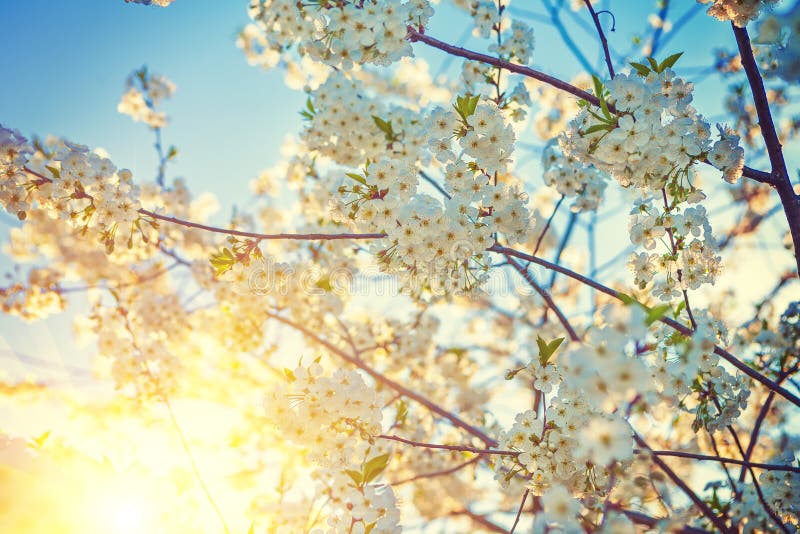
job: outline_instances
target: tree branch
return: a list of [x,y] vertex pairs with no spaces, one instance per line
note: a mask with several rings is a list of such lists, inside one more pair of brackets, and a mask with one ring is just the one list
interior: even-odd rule
[[610,77],[614,78],[615,74],[612,60],[611,59],[608,43],[597,14],[595,11],[591,0],[583,0],[590,13],[601,42],[606,64]]
[[382,439],[399,442],[415,447],[431,449],[437,449],[451,451],[467,452],[477,454],[489,454],[505,456],[517,456],[521,453],[514,451],[491,449],[480,449],[468,446],[458,445],[432,444],[432,443],[418,442],[394,435],[386,435],[382,434],[375,437]]
[[450,54],[471,60],[486,63],[531,78],[535,79],[564,91],[599,107],[600,103],[597,97],[581,89],[559,79],[528,67],[510,62],[484,54],[451,45],[420,32],[413,28],[409,27],[407,37],[412,42],[421,42]]
[[[556,272],[561,273],[601,292],[622,301],[628,301],[630,297],[571,270],[543,259],[509,248],[496,244],[486,250],[512,256],[537,264]],[[800,408],[800,397],[790,392],[772,380],[755,370],[721,347],[715,345],[714,352],[753,379],[779,394]],[[658,320],[686,336],[691,336],[692,330],[674,320],[666,317],[662,317]]]
[[378,382],[426,407],[431,411],[450,421],[453,425],[466,431],[490,446],[496,446],[497,442],[479,429],[467,423],[454,414],[448,411],[424,397],[394,381],[368,366],[360,359],[352,356],[318,335],[306,327],[270,311],[265,311],[266,315],[296,330],[349,363],[357,367],[365,372]]
[[[668,465],[655,454],[651,454],[652,460],[687,496],[712,523],[719,532],[728,533],[734,532],[725,524],[724,520],[717,516],[711,509]],[[637,444],[648,452],[653,452],[652,450],[636,432],[632,435]]]
[[750,42],[749,35],[746,28],[741,28],[732,23],[732,27],[739,51],[742,65],[748,80],[752,93],[761,132],[765,143],[771,166],[772,183],[778,192],[788,223],[794,246],[794,254],[800,272],[800,204],[790,179],[777,132],[774,124],[762,78],[757,65]]

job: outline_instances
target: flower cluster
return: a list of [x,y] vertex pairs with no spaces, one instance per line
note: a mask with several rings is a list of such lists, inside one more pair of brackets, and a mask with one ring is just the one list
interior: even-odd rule
[[[770,471],[761,472],[758,477],[758,490],[752,482],[743,485],[741,499],[732,505],[732,515],[737,523],[744,525],[742,531],[747,533],[775,531],[779,529],[772,518],[764,513],[762,497],[790,529],[796,529],[800,519],[800,505],[797,496],[800,489],[800,473],[787,471],[783,472]],[[795,435],[788,439],[784,453],[775,455],[768,462],[779,465],[792,465],[797,463],[796,455],[792,452],[797,450],[797,439]]]
[[414,0],[403,2],[379,3],[374,1],[358,2],[335,2],[327,0],[307,5],[289,0],[265,0],[252,2],[249,13],[255,24],[255,29],[250,27],[242,38],[252,50],[255,43],[260,56],[272,51],[271,55],[279,54],[296,44],[301,54],[310,58],[341,69],[350,70],[356,64],[371,63],[379,65],[387,65],[403,57],[412,55],[410,43],[406,42],[407,27],[424,28],[434,11],[427,0]]
[[[459,97],[455,112],[437,107],[424,122],[430,127],[429,149],[444,169],[445,204],[426,194],[416,192],[418,179],[415,163],[400,154],[395,158],[383,158],[364,167],[361,174],[349,173],[348,177],[358,183],[352,187],[342,186],[339,191],[345,195],[345,205],[349,207],[348,217],[366,231],[387,233],[386,240],[372,244],[372,249],[389,270],[424,276],[423,282],[435,291],[448,293],[469,289],[481,282],[487,269],[483,252],[493,243],[493,236],[499,231],[512,243],[525,241],[530,227],[530,216],[526,206],[527,196],[517,187],[498,183],[498,177],[506,174],[515,135],[494,103],[479,103],[479,97]],[[397,135],[391,122],[379,121],[389,139]]]
[[768,8],[776,4],[779,0],[696,0],[701,4],[711,4],[707,11],[710,16],[722,21],[730,21],[740,27],[744,27],[747,23],[756,19],[764,8]]
[[33,151],[32,147],[18,130],[5,129],[0,123],[0,202],[7,211],[22,220],[26,218],[27,212],[30,208],[29,200],[25,186],[28,180],[25,167]]
[[52,143],[52,146],[42,147],[28,159],[31,151],[20,134],[1,129],[0,138],[4,138],[4,160],[0,169],[2,197],[0,201],[5,209],[22,219],[27,218],[27,211],[37,208],[44,211],[51,219],[62,221],[84,235],[88,234],[102,243],[110,254],[119,245],[130,250],[134,245],[134,236],[140,236],[145,244],[152,239],[155,228],[154,224],[139,213],[138,188],[133,184],[131,172],[125,169],[119,170],[109,159],[89,151],[88,147],[63,140]]
[[767,54],[773,60],[774,68],[764,74],[774,74],[788,82],[797,82],[800,78],[800,3],[795,2],[791,9],[786,13],[778,15],[771,14],[759,22],[754,43],[765,46],[759,47],[759,52],[766,46]]
[[714,351],[715,343],[725,345],[727,341],[727,331],[719,321],[713,320],[705,310],[693,310],[697,328],[691,337],[680,336],[673,331],[668,332],[664,327],[656,334],[658,341],[652,356],[652,373],[662,395],[671,399],[680,399],[680,406],[694,416],[693,429],[705,428],[712,431],[732,425],[746,407],[750,395],[749,380],[742,374],[731,375],[720,362],[720,358]]
[[383,401],[373,388],[368,386],[360,374],[354,371],[338,370],[331,375],[325,375],[323,367],[316,361],[306,366],[299,365],[294,371],[284,370],[288,381],[277,384],[266,396],[264,405],[268,419],[276,425],[287,439],[299,446],[308,448],[307,459],[321,467],[317,475],[323,483],[322,493],[328,498],[333,510],[328,519],[330,533],[367,532],[393,533],[399,530],[399,511],[391,488],[371,483],[387,466],[389,455],[370,445],[373,436],[380,434]]
[[544,170],[543,178],[546,184],[568,198],[574,198],[571,208],[572,212],[596,211],[603,199],[608,179],[606,174],[600,171],[591,164],[587,165],[565,156],[556,148],[555,144],[550,143],[542,153],[542,163]]
[[691,105],[693,85],[676,76],[670,68],[680,56],[674,55],[659,64],[651,58],[650,66],[634,63],[636,72],[629,75],[619,74],[605,86],[595,78],[595,92],[600,100],[602,115],[585,106],[560,137],[559,142],[566,155],[607,172],[624,186],[638,189],[642,198],[633,208],[630,223],[631,241],[651,251],[661,242],[665,251],[658,253],[639,253],[633,257],[630,264],[637,284],[643,287],[651,283],[655,296],[668,301],[679,296],[682,290],[695,289],[704,283],[713,283],[720,269],[720,261],[704,208],[684,206],[698,202],[706,197],[692,182],[694,164],[708,160],[722,172],[726,180],[733,183],[742,175],[744,157],[735,134],[720,127],[720,139],[712,143],[710,127]]
[[325,83],[312,93],[303,115],[309,121],[301,136],[308,149],[328,158],[339,164],[354,167],[367,160],[375,161],[387,152],[392,152],[412,164],[420,159],[425,137],[425,126],[419,119],[419,115],[407,109],[398,107],[384,107],[366,95],[363,84],[348,79],[342,74],[330,75]]
[[167,124],[167,117],[165,113],[156,109],[161,102],[175,94],[175,85],[164,76],[148,72],[147,68],[143,67],[130,75],[126,83],[128,89],[123,95],[117,107],[118,112],[130,116],[134,121],[143,122],[152,128],[164,128]]

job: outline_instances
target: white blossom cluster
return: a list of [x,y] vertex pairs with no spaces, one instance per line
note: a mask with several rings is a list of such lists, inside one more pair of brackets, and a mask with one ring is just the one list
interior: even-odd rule
[[705,310],[693,310],[697,327],[691,338],[679,337],[663,328],[656,332],[657,343],[652,358],[652,375],[662,396],[673,400],[694,417],[693,429],[705,428],[711,431],[722,429],[734,423],[748,405],[750,380],[738,372],[733,376],[720,362],[720,358],[714,351],[715,344],[725,345],[727,341],[727,331],[721,323],[711,318]]
[[371,437],[381,433],[383,399],[364,380],[358,372],[340,369],[328,376],[318,361],[306,366],[299,365],[294,371],[285,371],[288,380],[277,384],[267,393],[264,404],[267,418],[278,427],[287,440],[307,449],[307,459],[321,468],[316,475],[323,481],[322,493],[329,498],[329,503],[334,510],[328,518],[328,533],[371,532],[390,533],[399,532],[400,517],[393,492],[390,487],[371,483],[372,477],[385,467],[387,455],[380,464],[370,463],[371,458],[382,458],[369,443]]
[[167,117],[165,113],[156,109],[161,102],[175,94],[175,85],[164,76],[148,72],[145,67],[129,75],[127,82],[127,90],[123,95],[117,107],[118,112],[130,116],[134,121],[143,122],[152,128],[164,128],[167,124]]
[[[315,151],[341,165],[355,167],[367,160],[375,161],[388,152],[387,148],[411,164],[420,159],[425,137],[425,127],[418,114],[401,107],[385,107],[373,98],[368,99],[362,83],[348,79],[342,74],[333,74],[316,90],[312,92],[305,114],[309,121],[302,134],[302,139],[310,150]],[[384,122],[378,123],[376,117]]]
[[[800,2],[795,2],[791,9],[787,12],[779,15],[771,14],[765,17],[758,23],[756,36],[752,41],[760,46],[758,59],[762,61],[762,55],[768,56],[772,64],[769,69],[761,69],[764,75],[775,75],[788,82],[797,82],[800,78]],[[766,54],[760,53],[766,48]]]
[[722,21],[730,21],[740,27],[744,27],[747,23],[756,19],[760,14],[762,10],[778,4],[778,0],[696,0],[701,4],[711,4],[707,11],[710,16]]
[[139,212],[138,188],[132,183],[132,173],[125,169],[119,170],[109,159],[89,151],[88,147],[63,140],[58,141],[32,155],[29,145],[18,133],[0,127],[4,158],[0,163],[0,201],[5,209],[23,219],[31,209],[41,209],[52,219],[62,221],[73,228],[98,240],[111,252],[118,246],[132,248],[135,235],[147,241],[153,229],[147,224],[143,224]]
[[352,216],[364,229],[387,233],[386,240],[373,244],[372,248],[389,270],[423,276],[424,281],[436,291],[447,293],[470,289],[482,281],[488,266],[483,253],[494,241],[493,236],[500,231],[510,243],[524,241],[530,228],[530,216],[527,206],[527,195],[515,186],[498,183],[497,177],[506,173],[510,155],[513,150],[514,134],[495,104],[477,102],[477,97],[473,97],[474,108],[462,116],[451,110],[436,108],[425,121],[429,128],[429,148],[436,160],[444,166],[444,187],[447,193],[444,203],[424,193],[416,193],[417,171],[413,163],[402,159],[382,159],[364,168],[363,185],[349,190],[350,195],[358,197],[346,201],[357,207]]
[[424,28],[433,14],[433,9],[427,0],[413,0],[402,2],[378,2],[373,0],[344,2],[325,0],[307,5],[290,0],[252,0],[248,13],[255,23],[240,36],[245,51],[249,50],[251,56],[275,56],[295,45],[300,54],[341,69],[350,70],[356,64],[369,63],[386,66],[402,57],[412,55],[411,45],[406,39],[407,27]]
[[575,198],[570,208],[573,212],[596,211],[603,199],[605,190],[608,184],[608,176],[590,164],[586,165],[572,158],[566,157],[556,147],[554,143],[549,143],[543,152],[542,157],[542,165],[544,169],[543,179],[546,184],[568,198]]
[[670,68],[652,63],[652,68],[638,64],[637,72],[629,75],[619,74],[604,87],[597,79],[595,89],[603,109],[596,112],[586,106],[558,139],[564,154],[609,173],[625,187],[635,187],[642,196],[632,210],[630,225],[631,241],[650,251],[663,244],[663,252],[636,253],[630,263],[637,284],[644,287],[650,284],[655,295],[667,301],[679,296],[682,290],[695,289],[705,283],[713,283],[720,269],[720,261],[704,208],[684,206],[698,202],[706,196],[692,184],[693,165],[706,160],[722,171],[726,181],[734,182],[742,175],[744,156],[736,135],[720,127],[720,139],[712,143],[710,126],[691,105],[693,84],[678,78]]
[[[781,472],[769,470],[758,473],[758,483],[764,499],[778,516],[791,528],[797,525],[800,520],[800,501],[798,497],[800,490],[800,473],[785,471]],[[731,508],[732,516],[738,524],[743,525],[742,532],[746,533],[759,532],[773,532],[780,529],[770,516],[764,513],[764,508],[754,484],[751,481],[743,485],[741,499],[733,503]],[[796,436],[788,436],[783,455],[779,454],[769,459],[769,463],[780,465],[797,465],[797,458],[794,452],[798,450],[798,441]]]

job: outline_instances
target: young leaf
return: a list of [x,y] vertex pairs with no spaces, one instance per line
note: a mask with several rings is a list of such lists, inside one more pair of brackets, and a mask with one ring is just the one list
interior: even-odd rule
[[358,471],[346,469],[345,472],[353,481],[357,487],[361,487],[363,484],[363,478],[362,473],[358,472]]
[[539,360],[542,365],[546,365],[549,360],[564,340],[564,338],[562,337],[549,342],[545,341],[541,336],[537,336],[537,343],[539,350]]
[[59,179],[60,177],[60,171],[57,167],[51,166],[46,166],[46,167],[51,173],[55,179]]
[[607,118],[611,118],[611,114],[608,108],[607,104],[604,99],[604,87],[602,81],[595,75],[592,76],[594,86],[594,90],[599,102],[604,115]]
[[647,57],[647,60],[651,67],[653,71],[658,72],[660,72],[658,64],[655,59],[651,57]]
[[671,68],[678,60],[683,54],[683,51],[675,54],[671,55],[663,60],[659,66],[658,72],[661,72],[668,68]]
[[645,77],[651,72],[650,68],[645,65],[641,63],[633,62],[629,63],[640,75]]
[[363,467],[363,483],[366,484],[370,482],[380,475],[386,467],[390,458],[390,454],[387,453],[373,458],[366,462]]
[[385,134],[386,138],[389,142],[393,141],[395,136],[391,122],[392,121],[386,121],[377,116],[373,115],[372,117],[377,127]]
[[366,179],[362,176],[358,174],[352,173],[345,173],[348,177],[364,185],[367,185]]
[[210,257],[210,262],[213,268],[214,267],[216,276],[219,276],[231,269],[236,262],[236,258],[229,248],[224,248],[220,253],[214,254]]
[[600,131],[605,131],[610,129],[610,126],[607,124],[595,124],[586,129],[581,131],[584,135],[588,135]]
[[666,313],[672,309],[669,304],[661,304],[649,309],[646,320],[647,324],[650,325],[658,320],[663,317]]

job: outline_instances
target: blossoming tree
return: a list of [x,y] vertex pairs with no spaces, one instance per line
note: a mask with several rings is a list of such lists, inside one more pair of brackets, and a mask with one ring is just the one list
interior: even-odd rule
[[[169,169],[178,151],[161,143],[168,120],[160,105],[176,91],[170,79],[142,68],[129,77],[117,110],[154,131],[158,160],[156,177],[135,176],[103,152],[66,139],[29,137],[7,125],[0,127],[0,204],[20,222],[11,230],[6,251],[19,266],[1,293],[3,311],[31,322],[65,310],[72,294],[88,292],[89,305],[75,313],[76,330],[97,340],[96,381],[113,380],[114,395],[77,401],[34,382],[7,381],[4,394],[12,406],[45,398],[73,406],[69,416],[94,441],[55,431],[28,440],[5,434],[0,441],[3,486],[18,488],[5,525],[11,531],[39,531],[19,508],[49,497],[34,481],[62,479],[102,503],[103,483],[135,473],[138,486],[158,502],[124,517],[136,532],[384,532],[415,531],[478,532],[795,532],[800,525],[800,484],[797,371],[800,366],[800,300],[796,296],[800,243],[800,203],[787,161],[800,121],[790,116],[793,84],[800,79],[800,4],[774,6],[775,0],[702,0],[676,19],[675,27],[703,11],[730,29],[730,50],[719,52],[710,71],[736,81],[726,98],[729,123],[713,125],[693,103],[694,84],[681,74],[680,53],[660,55],[659,42],[668,32],[670,0],[663,0],[643,46],[623,55],[608,44],[616,8],[598,11],[591,1],[543,2],[550,19],[538,22],[502,0],[453,1],[451,7],[424,0],[315,1],[253,0],[237,43],[252,65],[284,69],[307,92],[303,129],[282,162],[251,183],[261,208],[238,212],[223,227],[207,224],[207,209]],[[566,81],[532,67],[537,23],[554,25],[581,63],[591,67],[559,21],[562,13],[581,19],[592,30],[603,69]],[[737,242],[776,239],[790,268],[755,275],[774,279],[773,289],[752,303],[718,289]],[[461,48],[428,32],[431,20],[444,8],[464,10],[486,51]],[[155,465],[140,450],[123,459],[107,452],[148,432],[148,427],[179,441],[180,453]],[[226,419],[215,439],[200,442],[188,435],[179,405],[201,401],[200,416]],[[628,266],[609,286],[595,262],[594,246],[623,235],[631,247],[610,266]],[[457,77],[434,81],[413,52],[430,48],[461,62]],[[729,228],[712,227],[714,199],[740,208],[742,216]],[[595,234],[598,217],[620,211],[629,215],[615,237]],[[368,305],[355,289],[356,280],[400,289]],[[542,167],[539,177],[519,172],[518,157],[533,141]],[[107,532],[97,510],[83,514],[75,532]],[[573,231],[578,224],[588,230],[588,260]],[[113,431],[123,418],[136,420],[137,435]],[[53,512],[58,528],[67,529],[73,509]],[[731,305],[751,308],[745,322],[730,311]],[[126,0],[168,8],[172,0]],[[783,213],[778,233],[763,223]],[[293,214],[271,201],[296,203]]]

